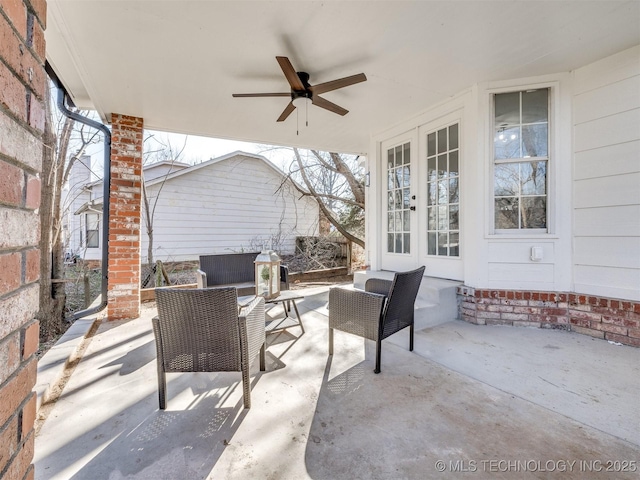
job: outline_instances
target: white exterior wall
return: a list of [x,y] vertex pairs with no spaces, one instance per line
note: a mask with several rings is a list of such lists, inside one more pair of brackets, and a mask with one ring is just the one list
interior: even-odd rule
[[[367,192],[367,258],[372,269],[402,270],[423,264],[427,265],[427,275],[463,280],[466,285],[479,288],[567,291],[639,300],[640,293],[640,46],[574,72],[480,84],[443,104],[431,108],[418,117],[373,137],[367,167],[371,172],[371,185]],[[425,156],[420,147],[425,126],[435,126],[448,118],[460,118],[461,162],[460,166],[461,246],[462,274],[451,275],[457,268],[447,269],[447,260],[412,251],[409,257],[398,256],[394,265],[385,254],[386,178],[383,147],[387,141],[412,141],[418,148],[412,155]],[[493,232],[492,93],[549,87],[551,91],[550,132],[548,180],[548,233],[518,232],[505,234]],[[427,193],[418,185],[412,191],[417,193],[417,212],[424,211],[420,201]],[[540,247],[543,253],[542,260],[531,261],[531,247]],[[421,159],[412,165],[412,177],[420,178]],[[417,248],[427,248],[423,241]]]
[[580,69],[574,72],[574,108],[573,112],[574,146],[573,218],[574,222],[573,257],[575,291],[640,301],[640,45]]
[[[240,154],[211,164],[205,163],[192,168],[190,172],[180,172],[169,177],[162,188],[154,216],[154,260],[171,261],[197,260],[198,256],[204,254],[229,253],[253,250],[252,244],[257,239],[267,240],[281,232],[283,243],[282,253],[293,253],[296,236],[318,234],[318,204],[308,197],[299,199],[292,186],[286,184],[282,191],[278,192],[284,176],[262,159]],[[148,242],[143,218],[141,260],[146,263]],[[160,183],[147,186],[148,195],[153,200],[158,194]]]

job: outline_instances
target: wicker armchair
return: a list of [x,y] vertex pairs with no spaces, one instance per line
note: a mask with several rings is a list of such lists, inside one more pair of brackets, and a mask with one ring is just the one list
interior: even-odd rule
[[378,279],[368,279],[365,285],[365,291],[340,288],[331,288],[329,295],[329,355],[333,355],[333,334],[335,329],[360,336],[376,342],[376,358],[375,373],[380,373],[381,355],[381,341],[402,329],[410,327],[410,343],[409,350],[413,351],[414,321],[414,305],[425,268],[423,266],[415,270],[395,274],[393,281]]
[[239,309],[237,301],[237,290],[233,287],[207,289],[185,289],[157,288],[156,293],[158,316],[152,320],[156,342],[159,400],[160,409],[166,409],[166,381],[165,374],[169,372],[211,372],[234,371],[242,372],[244,406],[249,409],[251,405],[250,379],[249,372],[253,361],[260,353],[260,370],[265,371],[265,317],[264,298],[258,296],[248,304]]

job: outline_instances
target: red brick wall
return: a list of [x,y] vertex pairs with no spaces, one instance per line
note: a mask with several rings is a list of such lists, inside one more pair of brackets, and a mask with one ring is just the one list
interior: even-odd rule
[[8,480],[33,479],[34,422],[36,411],[36,397],[32,390],[35,384],[37,362],[34,354],[38,347],[38,323],[34,318],[38,310],[39,278],[39,218],[37,212],[40,201],[40,174],[42,159],[42,136],[44,125],[44,101],[46,93],[46,76],[44,71],[46,0],[0,0],[0,478]]
[[505,325],[563,329],[628,345],[640,347],[640,302],[636,302],[574,293],[533,291],[474,289],[470,287],[458,287],[458,294],[460,305],[460,318],[471,323],[486,325]]
[[112,126],[111,179],[109,221],[108,312],[108,320],[130,319],[138,317],[140,312],[140,274],[141,264],[140,251],[142,151],[143,137],[143,119],[123,115],[113,114],[111,120]]

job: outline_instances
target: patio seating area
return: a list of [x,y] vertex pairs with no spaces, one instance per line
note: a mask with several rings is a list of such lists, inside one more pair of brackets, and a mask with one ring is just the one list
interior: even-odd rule
[[244,409],[242,382],[239,373],[168,373],[167,410],[158,409],[156,354],[151,318],[156,315],[155,303],[143,304],[142,315],[137,320],[102,323],[37,437],[34,458],[36,479],[305,479],[390,479],[445,478],[472,478],[637,478],[640,467],[640,350],[573,333],[553,330],[479,326],[453,320],[415,332],[414,352],[408,352],[408,328],[384,340],[382,373],[374,375],[375,343],[344,332],[335,336],[335,355],[328,356],[327,287],[302,290],[304,296],[297,305],[304,320],[304,334],[299,326],[267,335],[266,372],[260,372],[257,360],[251,371],[251,409]]

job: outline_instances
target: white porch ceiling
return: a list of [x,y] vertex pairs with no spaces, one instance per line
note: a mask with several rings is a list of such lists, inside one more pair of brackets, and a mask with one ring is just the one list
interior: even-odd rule
[[[144,118],[146,128],[190,134],[282,145],[295,145],[342,152],[367,153],[371,136],[399,124],[477,83],[569,71],[640,43],[640,4],[639,0],[561,1],[183,1],[48,0],[47,58],[79,107],[96,109],[106,121],[112,112]],[[309,109],[309,127],[304,127],[304,112],[300,112],[300,135],[296,135],[296,111],[282,123],[275,122],[288,102],[288,98],[232,98],[231,93],[286,92],[290,89],[274,57],[288,56],[296,69],[309,72],[311,85],[363,72],[369,81],[322,95],[350,111],[344,118],[315,106]]]

